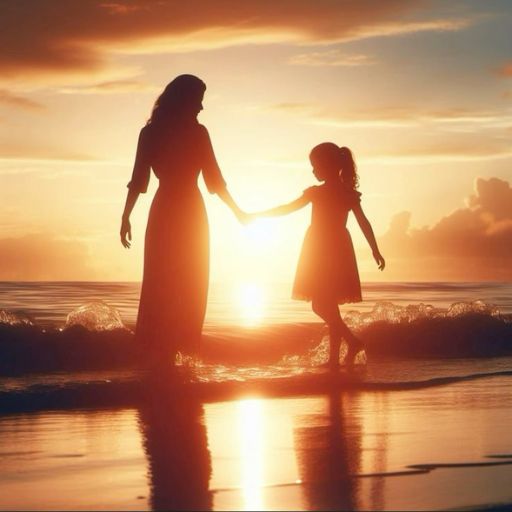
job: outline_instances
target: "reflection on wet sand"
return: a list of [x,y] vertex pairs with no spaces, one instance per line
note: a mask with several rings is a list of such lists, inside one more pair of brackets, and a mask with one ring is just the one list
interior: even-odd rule
[[298,460],[300,478],[302,482],[305,504],[305,508],[313,510],[354,510],[356,504],[358,480],[351,476],[359,472],[361,461],[361,427],[353,422],[349,423],[344,416],[343,403],[344,397],[338,392],[333,392],[328,395],[327,413],[319,425],[318,418],[312,417],[303,422],[303,426],[295,427],[295,450]]
[[511,441],[512,397],[509,377],[496,377],[427,389],[398,392],[344,392],[312,397],[275,399],[252,395],[239,400],[203,404],[169,379],[164,389],[148,390],[138,409],[49,411],[40,414],[0,414],[0,509],[44,510],[139,510],[143,509],[294,510],[317,509],[390,510],[438,510],[485,507],[494,503],[512,503]]
[[210,510],[212,506],[212,496],[209,490],[209,482],[211,475],[211,459],[207,444],[206,430],[203,421],[203,404],[191,397],[174,397],[169,389],[165,390],[155,387],[148,390],[145,402],[139,409],[139,421],[143,445],[147,457],[150,494],[150,505],[153,510]]

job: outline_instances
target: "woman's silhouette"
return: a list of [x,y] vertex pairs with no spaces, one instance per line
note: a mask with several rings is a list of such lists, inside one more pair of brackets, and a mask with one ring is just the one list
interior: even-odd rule
[[173,362],[177,351],[193,355],[198,353],[206,306],[209,272],[209,234],[207,217],[202,197],[197,185],[197,178],[201,171],[209,192],[217,194],[234,212],[240,219],[243,215],[229,193],[216,160],[207,129],[196,120],[201,108],[206,85],[198,78],[191,75],[180,75],[168,84],[155,103],[150,119],[140,132],[132,178],[129,184],[120,233],[122,245],[130,248],[131,230],[129,218],[139,194],[146,192],[152,168],[160,183],[151,206],[145,238],[144,271],[136,329],[136,338],[145,344],[150,361],[156,364]]
[[339,353],[342,337],[348,342],[349,346],[346,361],[351,364],[363,345],[341,318],[338,305],[362,300],[358,270],[352,242],[346,224],[348,213],[352,210],[364,235],[372,250],[375,261],[382,271],[385,266],[385,261],[378,248],[372,228],[362,209],[360,202],[361,194],[357,191],[358,181],[355,163],[350,149],[328,142],[315,146],[310,154],[310,160],[313,167],[313,174],[323,185],[308,187],[300,197],[288,204],[257,213],[252,216],[271,216],[288,214],[312,203],[312,222],[305,236],[293,287],[293,298],[300,300],[312,300],[312,310],[328,324],[330,333],[330,346],[329,365],[335,370],[339,364]]

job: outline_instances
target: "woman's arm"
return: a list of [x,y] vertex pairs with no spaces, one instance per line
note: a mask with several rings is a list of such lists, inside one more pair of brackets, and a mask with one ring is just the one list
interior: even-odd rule
[[302,195],[302,196],[289,203],[282,205],[266,210],[258,212],[251,214],[251,216],[258,217],[269,217],[286,215],[302,208],[310,202],[310,198],[306,197],[306,195]]
[[364,213],[360,204],[357,204],[352,210],[361,229],[367,241],[371,247],[373,256],[380,270],[384,270],[385,266],[385,261],[379,250],[372,227],[369,221]]
[[246,213],[242,211],[234,200],[227,188],[226,184],[219,166],[217,162],[209,134],[205,126],[199,125],[201,135],[202,167],[202,174],[206,185],[209,192],[213,194],[217,194],[220,199],[230,208],[241,223],[247,223],[249,219]]
[[140,193],[138,190],[133,189],[129,189],[127,195],[124,210],[122,216],[122,220],[120,232],[121,241],[122,245],[126,248],[130,248],[131,244],[132,237],[131,230],[131,224],[129,218],[137,200]]
[[140,193],[146,193],[150,177],[150,161],[148,151],[148,142],[147,140],[148,132],[146,127],[141,130],[139,135],[134,166],[132,174],[132,178],[128,186],[128,191],[122,218],[120,233],[121,243],[126,248],[130,247],[132,238],[130,221],[129,219],[138,197]]
[[232,211],[241,223],[245,224],[249,221],[249,217],[246,213],[241,210],[231,195],[226,186],[223,186],[218,188],[216,192],[219,197]]

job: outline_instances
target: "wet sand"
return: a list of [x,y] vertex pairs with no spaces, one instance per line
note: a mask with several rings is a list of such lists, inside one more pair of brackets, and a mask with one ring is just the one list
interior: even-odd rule
[[109,409],[0,415],[0,509],[181,509],[300,509],[423,510],[478,507],[512,502],[512,377],[493,377],[432,388],[402,391],[354,391],[304,398],[266,398],[253,395],[234,401],[203,404],[168,396],[152,396],[138,409]]

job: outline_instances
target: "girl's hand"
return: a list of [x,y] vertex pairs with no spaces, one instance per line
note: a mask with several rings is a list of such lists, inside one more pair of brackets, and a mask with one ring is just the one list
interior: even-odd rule
[[377,252],[373,252],[373,256],[378,266],[379,270],[384,270],[385,266],[385,261],[383,257],[380,253],[381,252],[375,251]]
[[120,232],[120,236],[122,245],[126,248],[130,248],[131,244],[132,237],[131,230],[131,225],[129,219],[130,218],[124,218],[123,216]]
[[237,218],[241,224],[246,225],[250,223],[252,219],[251,220],[251,215],[238,208],[234,211],[234,212]]
[[261,218],[257,213],[248,213],[246,214],[247,224],[249,224]]

